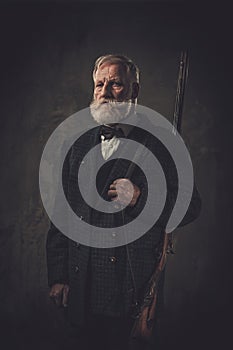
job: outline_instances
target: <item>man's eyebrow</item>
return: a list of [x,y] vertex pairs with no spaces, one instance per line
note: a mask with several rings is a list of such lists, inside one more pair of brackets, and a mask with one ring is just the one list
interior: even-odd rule
[[117,77],[110,78],[111,81],[122,81],[122,79],[121,78],[117,76]]
[[[110,81],[122,82],[122,79],[121,78],[117,76],[118,77],[113,77],[108,80]],[[102,83],[106,80],[104,79],[98,78],[100,79],[96,79],[95,82],[95,84]]]

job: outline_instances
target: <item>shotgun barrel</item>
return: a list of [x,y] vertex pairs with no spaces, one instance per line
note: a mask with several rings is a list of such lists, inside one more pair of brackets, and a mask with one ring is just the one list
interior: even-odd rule
[[189,64],[189,59],[188,52],[189,51],[185,50],[181,52],[181,53],[178,78],[177,85],[176,96],[174,109],[173,120],[173,132],[175,135],[177,131],[181,134],[182,114],[183,113],[184,97],[185,89],[187,81],[188,76]]

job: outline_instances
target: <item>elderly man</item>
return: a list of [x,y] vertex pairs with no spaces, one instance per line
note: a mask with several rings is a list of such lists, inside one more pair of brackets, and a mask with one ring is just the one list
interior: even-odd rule
[[[154,226],[139,239],[129,244],[114,248],[94,248],[79,244],[69,239],[60,232],[52,223],[48,233],[47,246],[48,275],[50,290],[50,296],[57,305],[67,306],[69,321],[72,327],[72,333],[77,339],[78,348],[82,350],[95,348],[128,349],[128,340],[133,321],[132,315],[135,311],[135,303],[140,302],[145,287],[158,261],[161,251],[161,244],[165,228],[175,202],[177,194],[176,172],[172,167],[172,161],[164,148],[143,130],[124,123],[129,116],[136,115],[135,108],[139,90],[139,72],[137,67],[128,57],[117,55],[105,55],[96,60],[93,73],[94,85],[94,96],[90,108],[91,113],[94,119],[100,126],[88,132],[73,145],[67,156],[64,167],[64,190],[71,207],[79,217],[86,220],[94,226],[103,227],[118,227],[133,220],[140,213],[146,202],[147,196],[147,180],[139,167],[134,166],[129,176],[130,161],[121,158],[122,138],[129,138],[143,144],[151,150],[159,160],[165,173],[167,173],[168,191],[164,210]],[[83,158],[89,149],[100,142],[101,145],[99,157],[107,161],[97,176],[96,184],[99,192],[105,200],[112,201],[120,205],[128,204],[122,212],[111,215],[99,212],[88,206],[83,200],[80,193],[77,189],[77,171]],[[187,224],[198,216],[200,209],[200,198],[195,188],[192,200],[182,224]]]

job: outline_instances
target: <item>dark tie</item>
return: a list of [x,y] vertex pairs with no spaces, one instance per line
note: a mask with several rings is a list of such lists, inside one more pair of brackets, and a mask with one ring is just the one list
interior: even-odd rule
[[116,126],[112,126],[102,125],[100,131],[100,135],[102,135],[106,138],[104,139],[110,139],[116,136],[117,138],[124,137],[124,134],[121,128],[119,128]]

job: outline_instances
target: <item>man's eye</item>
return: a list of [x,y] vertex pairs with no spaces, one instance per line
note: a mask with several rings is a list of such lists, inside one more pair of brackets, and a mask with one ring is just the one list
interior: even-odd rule
[[103,83],[100,83],[96,84],[96,87],[102,87],[103,85]]

